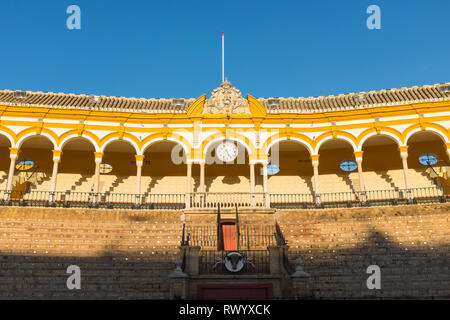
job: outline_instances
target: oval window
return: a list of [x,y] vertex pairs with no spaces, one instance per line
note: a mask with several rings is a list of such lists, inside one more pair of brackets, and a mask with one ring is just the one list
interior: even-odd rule
[[22,159],[18,161],[16,165],[16,169],[19,171],[25,171],[29,170],[34,167],[34,161],[25,159]]
[[104,162],[103,161],[100,165],[100,173],[102,174],[106,174],[110,173],[113,169],[113,166],[111,164]]
[[268,163],[267,171],[268,175],[275,175],[280,172],[280,166],[276,164],[271,164],[273,163],[269,164]]
[[353,160],[345,160],[341,162],[340,165],[341,170],[345,171],[346,172],[351,172],[357,169],[357,163]]
[[423,165],[429,166],[431,165],[435,165],[438,161],[438,156],[434,154],[430,153],[427,153],[420,156],[419,157],[419,162]]

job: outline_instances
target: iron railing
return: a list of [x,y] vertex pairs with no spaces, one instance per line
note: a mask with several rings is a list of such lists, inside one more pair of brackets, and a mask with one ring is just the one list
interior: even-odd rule
[[347,192],[323,193],[319,195],[305,194],[270,194],[260,193],[256,194],[248,193],[205,193],[183,194],[178,193],[168,194],[158,194],[148,193],[140,195],[134,194],[110,193],[76,192],[69,191],[63,192],[35,191],[0,191],[0,205],[21,206],[37,206],[102,208],[119,209],[180,209],[191,208],[196,209],[208,208],[212,209],[223,208],[264,208],[287,209],[329,208],[350,207],[377,206],[421,203],[444,202],[450,201],[450,187],[431,187],[404,189],[378,190],[370,190],[362,192]]
[[[207,250],[201,250],[199,258],[200,266],[199,264],[201,274],[227,274],[232,273],[227,270],[223,262],[225,257],[228,253],[227,251]],[[249,274],[247,273],[270,274],[269,254],[269,250],[240,250],[239,252],[243,255],[245,259],[248,259],[248,263],[244,263],[244,268],[239,272]]]

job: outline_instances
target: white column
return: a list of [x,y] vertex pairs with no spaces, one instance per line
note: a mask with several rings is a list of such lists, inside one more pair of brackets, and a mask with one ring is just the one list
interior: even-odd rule
[[268,163],[263,163],[263,187],[266,199],[266,208],[270,208],[270,197],[268,187]]
[[407,194],[409,200],[413,199],[412,198],[409,181],[408,169],[408,165],[407,161],[408,157],[408,146],[403,146],[399,147],[400,154],[402,161],[405,184],[405,187]]
[[362,164],[363,158],[362,160],[363,152],[364,151],[356,151],[355,153],[354,151],[355,158],[357,165],[359,179],[361,198],[361,200],[364,204],[367,200],[367,197],[365,187],[364,176],[362,168]]
[[362,168],[362,164],[363,158],[362,160],[363,152],[364,151],[356,151],[358,152],[354,152],[355,158],[358,168],[358,173],[360,185],[360,191],[363,192],[365,191],[365,186],[363,173]]
[[321,202],[320,197],[319,175],[318,169],[319,167],[319,156],[318,154],[316,155],[311,155],[312,162],[314,175],[314,193],[315,201],[316,205],[320,205]]
[[55,194],[57,181],[58,169],[61,157],[62,151],[58,150],[53,150],[53,169],[51,179],[50,201],[51,202],[53,202],[55,198]]
[[187,163],[187,181],[186,190],[185,205],[186,209],[189,209],[190,207],[191,201],[190,201],[192,194],[192,163]]
[[200,165],[200,187],[199,185],[200,192],[206,192],[205,183],[205,162],[201,162]]
[[97,194],[99,192],[100,176],[100,164],[102,163],[103,153],[99,152],[95,152],[95,168],[94,181],[94,185],[93,192]]
[[250,187],[252,203],[252,207],[255,207],[255,172],[254,167],[255,169],[255,165],[256,164],[252,163],[250,165]]
[[135,155],[136,161],[137,170],[136,189],[136,195],[138,198],[141,194],[141,185],[142,167],[143,165],[144,155]]
[[11,192],[12,190],[12,185],[15,168],[16,160],[17,160],[18,154],[19,149],[15,148],[10,148],[10,164],[8,176],[7,185],[6,190],[7,188],[7,192]]

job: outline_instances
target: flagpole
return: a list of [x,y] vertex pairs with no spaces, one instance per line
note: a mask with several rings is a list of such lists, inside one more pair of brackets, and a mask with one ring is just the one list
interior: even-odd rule
[[224,48],[224,44],[225,46],[224,39],[224,32],[222,32],[222,83],[225,82],[225,65]]

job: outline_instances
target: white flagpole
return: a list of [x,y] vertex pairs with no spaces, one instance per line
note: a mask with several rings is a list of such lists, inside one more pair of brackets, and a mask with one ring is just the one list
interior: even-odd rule
[[225,65],[224,48],[224,32],[222,32],[222,83],[225,82]]

